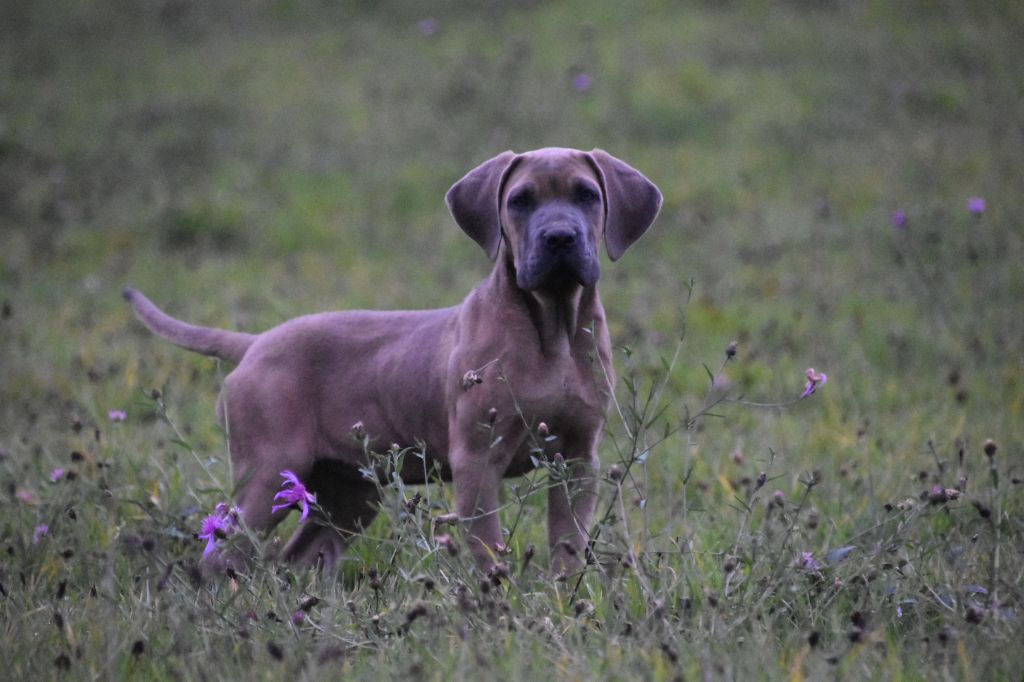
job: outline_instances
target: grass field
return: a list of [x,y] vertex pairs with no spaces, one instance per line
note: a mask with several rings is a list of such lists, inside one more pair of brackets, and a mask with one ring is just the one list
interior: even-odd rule
[[[521,3],[312,2],[5,2],[0,29],[0,622],[5,678],[315,679],[339,676],[431,679],[1018,679],[1024,662],[1024,267],[1024,69],[1020,69],[1021,3],[757,2]],[[620,385],[602,449],[603,466],[629,472],[602,480],[594,566],[564,582],[546,579],[544,470],[506,483],[503,497],[512,576],[497,586],[476,573],[466,552],[445,552],[430,520],[452,507],[450,487],[387,487],[381,515],[333,576],[262,562],[233,578],[205,579],[198,572],[200,521],[229,494],[229,463],[213,407],[226,366],[172,347],[142,330],[119,295],[129,282],[183,320],[257,331],[301,313],[340,308],[424,308],[457,304],[490,265],[447,215],[442,195],[465,171],[502,150],[548,146],[603,147],[644,171],[665,192],[665,208],[651,232],[616,264],[604,263],[600,290],[610,319]],[[827,385],[801,400],[807,366],[828,373]]]

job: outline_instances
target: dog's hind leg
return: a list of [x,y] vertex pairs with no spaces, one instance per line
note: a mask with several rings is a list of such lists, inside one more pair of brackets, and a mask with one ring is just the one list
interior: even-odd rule
[[308,488],[316,494],[318,504],[325,514],[309,517],[288,542],[283,551],[283,558],[296,563],[320,567],[325,571],[333,570],[345,549],[355,535],[367,527],[377,515],[378,490],[374,484],[362,479],[354,467],[327,460],[318,460],[314,465],[308,481]]

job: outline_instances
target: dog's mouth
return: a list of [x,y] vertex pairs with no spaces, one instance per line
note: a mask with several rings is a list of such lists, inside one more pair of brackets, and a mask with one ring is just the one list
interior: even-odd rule
[[516,272],[517,286],[526,291],[562,291],[579,286],[586,288],[593,287],[598,281],[600,274],[600,267],[597,258],[581,246],[572,250],[556,251],[541,249],[533,249],[518,267]]

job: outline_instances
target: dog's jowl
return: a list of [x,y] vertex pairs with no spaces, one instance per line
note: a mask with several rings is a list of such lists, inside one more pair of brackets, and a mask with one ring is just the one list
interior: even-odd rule
[[[140,320],[152,331],[180,346],[238,364],[225,381],[217,413],[228,428],[239,510],[246,525],[257,530],[271,529],[288,512],[272,510],[283,470],[293,471],[311,492],[330,523],[313,514],[303,522],[283,550],[286,559],[332,566],[353,534],[370,523],[376,512],[378,487],[359,472],[367,465],[364,439],[374,451],[425,444],[427,468],[419,458],[406,457],[402,478],[408,483],[423,483],[425,469],[452,479],[464,536],[479,566],[487,571],[499,561],[503,540],[498,515],[500,480],[532,469],[531,450],[541,442],[548,457],[564,459],[569,485],[550,487],[548,525],[553,571],[570,572],[583,557],[596,502],[597,451],[614,382],[608,332],[598,290],[601,242],[614,261],[649,228],[661,207],[661,193],[641,173],[606,152],[551,148],[525,153],[504,152],[471,171],[451,188],[445,199],[457,223],[495,263],[492,272],[456,307],[419,311],[345,311],[300,316],[258,335],[192,326],[167,316],[137,290],[124,291]],[[541,422],[554,439],[537,438]]]

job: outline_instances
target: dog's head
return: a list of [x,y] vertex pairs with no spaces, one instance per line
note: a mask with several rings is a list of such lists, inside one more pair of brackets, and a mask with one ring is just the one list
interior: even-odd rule
[[656,186],[631,166],[599,149],[588,152],[554,147],[521,154],[506,151],[472,170],[449,190],[445,199],[456,221],[494,260],[503,241],[516,273],[517,285],[527,291],[564,289],[569,286],[593,287],[600,275],[598,245],[602,239],[613,262],[648,229],[661,207],[662,195]]

